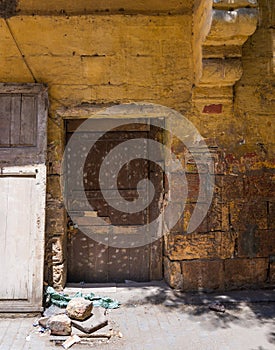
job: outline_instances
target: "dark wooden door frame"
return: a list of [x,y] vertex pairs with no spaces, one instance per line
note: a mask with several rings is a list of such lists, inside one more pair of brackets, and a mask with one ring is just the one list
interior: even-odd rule
[[[163,262],[164,254],[163,250],[164,245],[164,241],[163,237],[156,243],[160,245],[160,248],[157,248],[157,245],[153,246],[151,251],[150,270],[151,275],[150,276],[150,280],[156,279],[152,273],[155,265],[156,269],[159,263],[162,267],[162,279],[163,277]],[[61,117],[63,122],[60,124],[62,125],[63,141],[62,139],[64,149],[65,149],[66,139],[66,121],[73,119],[84,120],[91,116],[91,114],[95,114],[98,113],[98,109],[96,107],[91,110],[88,116],[87,111],[82,114],[78,112],[78,113],[75,117],[73,112],[72,114],[64,112],[58,113],[58,116]],[[165,119],[163,115],[157,116],[154,114],[151,116],[146,116],[146,119],[159,118],[163,119],[163,128],[165,128]],[[129,119],[129,120],[138,118],[130,114],[123,116],[122,120]],[[67,221],[65,216],[64,226],[67,227]],[[94,119],[103,119],[103,117],[97,117]],[[68,265],[68,259],[66,259],[65,264]],[[158,256],[160,252],[161,256]],[[65,265],[66,271],[67,269]],[[118,118],[113,118],[116,119]]]

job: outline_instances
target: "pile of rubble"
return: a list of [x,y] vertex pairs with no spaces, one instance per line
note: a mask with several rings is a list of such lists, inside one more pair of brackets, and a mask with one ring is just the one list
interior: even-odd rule
[[102,307],[94,307],[94,302],[83,297],[72,297],[67,303],[66,309],[52,304],[44,311],[43,316],[33,326],[41,333],[48,333],[50,336],[50,341],[52,341],[56,344],[62,344],[63,348],[68,349],[75,343],[87,344],[95,340],[95,339],[108,340],[113,336],[122,337],[122,335],[119,331],[115,331],[108,321],[107,316],[107,309]]

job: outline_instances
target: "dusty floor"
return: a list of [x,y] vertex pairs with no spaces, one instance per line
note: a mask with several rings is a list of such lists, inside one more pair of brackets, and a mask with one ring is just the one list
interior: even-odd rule
[[[220,350],[266,350],[275,348],[275,294],[273,290],[266,291],[240,292],[234,292],[225,294],[193,295],[183,295],[177,296],[163,283],[143,285],[133,283],[129,285],[115,285],[107,287],[96,287],[91,289],[98,294],[105,295],[120,300],[122,304],[120,308],[109,311],[110,325],[106,327],[107,332],[110,328],[121,333],[123,337],[114,336],[109,340],[94,340],[90,343],[85,345],[75,344],[71,349],[81,350],[92,349],[140,349],[155,349]],[[36,333],[36,328],[31,325],[38,317],[20,318],[9,318],[1,316],[0,321],[0,350],[16,350],[29,349],[38,350],[63,348],[49,341],[49,335],[41,335]],[[223,300],[226,309],[226,313],[219,313],[209,310],[209,304],[215,300]],[[67,292],[74,292],[75,288],[68,288]],[[83,289],[88,292],[91,288]]]

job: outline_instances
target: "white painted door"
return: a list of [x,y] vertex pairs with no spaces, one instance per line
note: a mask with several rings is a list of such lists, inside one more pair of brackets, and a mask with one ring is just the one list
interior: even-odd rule
[[27,300],[31,281],[30,268],[33,262],[33,235],[34,231],[32,217],[32,207],[35,182],[35,178],[31,177],[9,176],[0,177],[0,204],[0,240],[1,244],[0,267],[0,299],[12,299],[14,300],[23,299]]
[[46,179],[46,169],[45,165],[34,166],[3,168],[0,175],[0,311],[7,311],[11,312],[20,311],[37,311],[41,310],[42,304],[44,240],[45,185]]
[[0,312],[29,312],[42,310],[43,290],[44,241],[46,182],[46,144],[47,98],[46,88],[40,84],[0,84]]

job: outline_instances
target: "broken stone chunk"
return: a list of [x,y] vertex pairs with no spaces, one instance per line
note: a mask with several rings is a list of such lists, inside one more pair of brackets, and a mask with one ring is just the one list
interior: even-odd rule
[[47,328],[47,323],[50,317],[42,317],[38,320],[38,324],[44,328]]
[[81,297],[79,298],[74,298],[71,300],[69,302],[66,309],[67,312],[69,317],[73,319],[82,321],[90,317],[93,308],[93,304],[92,301],[87,300]]
[[72,330],[71,326],[71,322],[70,318],[66,315],[65,314],[61,314],[59,315],[51,316],[47,323],[47,327],[51,330],[51,334],[56,335],[70,335]]

